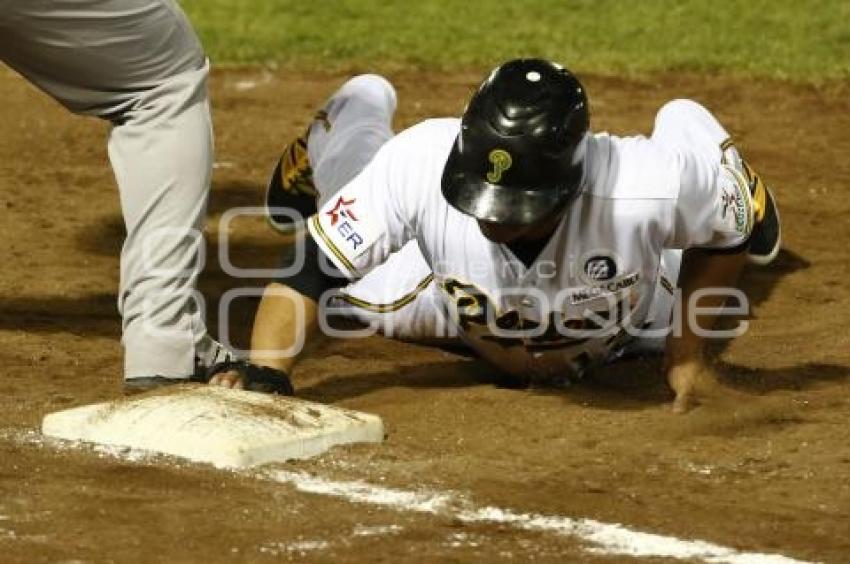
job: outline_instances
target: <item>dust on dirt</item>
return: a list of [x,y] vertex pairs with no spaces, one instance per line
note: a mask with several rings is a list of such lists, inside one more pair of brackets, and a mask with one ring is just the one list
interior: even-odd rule
[[[284,466],[337,479],[360,480],[403,488],[457,491],[479,503],[525,512],[592,518],[682,538],[697,538],[741,549],[833,562],[850,559],[850,345],[849,318],[850,172],[850,100],[846,83],[815,87],[728,77],[677,74],[635,79],[587,76],[595,129],[627,134],[650,131],[656,108],[673,97],[692,97],[711,107],[775,190],[781,206],[786,245],[775,267],[747,270],[742,284],[754,307],[748,334],[717,349],[723,382],[741,394],[739,401],[705,406],[682,418],[668,412],[670,396],[655,360],[637,360],[610,367],[592,380],[566,390],[511,390],[497,387],[486,365],[438,350],[376,338],[330,343],[301,365],[293,376],[301,397],[381,415],[390,435],[383,445],[339,448],[316,460]],[[115,310],[122,228],[117,195],[105,151],[105,125],[71,116],[7,69],[0,70],[0,209],[4,210],[0,256],[0,366],[0,560],[7,562],[71,561],[258,561],[298,558],[329,560],[509,559],[570,560],[595,559],[566,537],[487,524],[464,524],[445,516],[402,512],[301,493],[281,484],[178,462],[127,462],[90,451],[59,448],[24,439],[50,410],[115,398],[121,393],[120,321]],[[207,269],[202,283],[215,333],[218,300],[226,290],[247,284],[224,275],[217,257],[218,220],[227,208],[260,204],[265,180],[284,142],[301,132],[315,108],[345,77],[252,69],[215,72],[212,82],[217,151],[211,207]],[[459,114],[479,74],[408,74],[390,76],[399,92],[398,128],[427,117]],[[271,232],[259,219],[236,221],[230,231],[230,256],[239,267],[272,267],[289,241]],[[232,304],[230,328],[236,341],[245,344],[255,301],[247,298]]]

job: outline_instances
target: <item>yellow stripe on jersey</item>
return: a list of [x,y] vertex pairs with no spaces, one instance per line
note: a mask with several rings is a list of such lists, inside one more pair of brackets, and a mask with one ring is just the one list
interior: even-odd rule
[[343,293],[338,297],[348,303],[374,313],[386,313],[395,311],[409,304],[434,280],[434,274],[429,274],[409,293],[402,297],[388,304],[374,304],[365,300]]
[[352,275],[356,274],[357,270],[347,257],[343,254],[327,235],[320,223],[319,218],[319,214],[315,214],[312,219],[312,223],[314,230],[320,237],[325,246]]

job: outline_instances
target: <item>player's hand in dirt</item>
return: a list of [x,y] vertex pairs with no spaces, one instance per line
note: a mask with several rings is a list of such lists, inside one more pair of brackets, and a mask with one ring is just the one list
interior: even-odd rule
[[231,370],[214,375],[207,384],[213,386],[218,386],[233,389],[244,389],[244,383],[241,374],[235,370]]
[[694,360],[674,365],[667,369],[668,383],[675,393],[675,397],[672,407],[674,413],[683,414],[707,400],[723,393],[714,370],[702,361]]
[[210,370],[208,384],[233,389],[240,389],[265,393],[285,395],[294,395],[294,389],[288,375],[285,371],[270,367],[251,363],[246,361],[226,361],[215,366]]

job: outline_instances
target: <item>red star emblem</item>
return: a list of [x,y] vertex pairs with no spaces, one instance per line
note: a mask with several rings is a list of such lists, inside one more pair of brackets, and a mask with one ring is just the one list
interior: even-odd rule
[[354,222],[358,220],[351,210],[347,207],[354,203],[356,199],[345,200],[343,196],[340,196],[332,209],[325,213],[331,217],[331,226],[335,226],[338,221],[340,216],[344,218],[353,220]]

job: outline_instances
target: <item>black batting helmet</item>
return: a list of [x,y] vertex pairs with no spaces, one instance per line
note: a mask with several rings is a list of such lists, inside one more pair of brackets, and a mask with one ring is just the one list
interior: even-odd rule
[[520,225],[532,224],[567,204],[579,190],[583,169],[584,138],[589,126],[588,102],[584,88],[575,76],[557,64],[539,59],[518,59],[503,64],[492,73],[473,96],[462,117],[461,129],[446,163],[442,177],[442,193],[449,203],[462,212],[484,221]]

